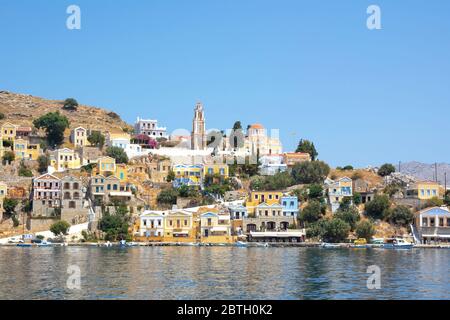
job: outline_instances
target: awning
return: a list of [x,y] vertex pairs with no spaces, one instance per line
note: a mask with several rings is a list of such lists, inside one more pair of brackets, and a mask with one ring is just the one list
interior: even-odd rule
[[189,233],[189,231],[180,231],[176,232],[173,232],[174,236],[175,234],[180,235],[188,235]]
[[229,228],[224,226],[218,226],[211,228],[212,233],[213,232],[218,231],[228,231]]
[[254,237],[267,237],[282,238],[297,237],[301,237],[305,235],[305,233],[301,231],[297,231],[299,232],[250,232],[251,236]]
[[132,195],[132,193],[130,192],[110,192],[110,196],[117,197],[131,197]]

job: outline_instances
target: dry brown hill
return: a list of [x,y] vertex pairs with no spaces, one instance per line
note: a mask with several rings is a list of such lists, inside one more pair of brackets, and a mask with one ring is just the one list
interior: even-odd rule
[[113,131],[122,131],[123,128],[130,126],[122,120],[118,114],[104,109],[85,105],[80,105],[76,111],[67,111],[62,109],[63,105],[63,101],[59,100],[49,100],[42,98],[24,94],[20,94],[4,91],[0,91],[0,112],[6,116],[2,122],[10,122],[14,124],[25,126],[32,126],[32,121],[40,116],[49,112],[53,112],[58,111],[69,119],[71,129],[81,125],[87,129],[99,130],[104,131],[108,130]]

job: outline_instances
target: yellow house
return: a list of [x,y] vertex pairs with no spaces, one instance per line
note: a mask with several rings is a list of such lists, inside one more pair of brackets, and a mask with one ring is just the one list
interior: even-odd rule
[[97,162],[96,173],[102,175],[114,174],[116,173],[116,161],[115,159],[111,157],[106,156],[98,159]]
[[440,183],[429,181],[422,181],[412,184],[407,190],[407,195],[410,196],[416,197],[421,200],[427,200],[436,197],[441,199],[444,195],[444,189],[443,187],[438,184]]
[[222,215],[211,212],[207,212],[200,215],[200,237],[202,243],[229,243],[233,242],[233,238],[231,235],[231,222],[230,215],[224,214]]
[[[7,184],[3,182],[0,182],[0,214],[4,214],[3,213],[3,202],[5,198],[7,195]],[[1,215],[0,216],[1,218]]]
[[3,140],[15,141],[14,140],[16,136],[18,126],[15,125],[8,122],[7,122],[3,124],[2,123],[1,129]]
[[203,174],[204,176],[209,175],[211,176],[216,175],[226,179],[229,177],[229,168],[227,164],[205,164],[203,167]]
[[87,131],[85,128],[81,127],[76,127],[78,128],[74,128],[71,132],[71,137],[70,139],[73,144],[75,148],[87,146],[89,145],[87,138],[88,136]]
[[172,169],[175,175],[175,178],[173,182],[174,187],[178,187],[182,185],[195,186],[200,186],[202,182],[202,175],[203,169],[201,165],[175,165]]
[[115,176],[122,182],[126,182],[128,179],[128,168],[126,164],[117,164],[116,167]]
[[74,150],[67,148],[62,148],[64,149],[59,149],[54,152],[51,158],[50,163],[54,168],[57,172],[62,172],[69,169],[79,169],[81,166],[81,161],[79,156]]
[[249,214],[253,214],[255,213],[255,209],[258,205],[262,203],[266,203],[267,205],[280,204],[281,199],[283,195],[283,193],[279,191],[252,191],[250,195],[250,197],[246,203],[247,210]]
[[195,229],[193,223],[193,218],[192,214],[186,211],[180,210],[170,211],[165,217],[164,220],[164,235],[163,242],[194,242],[196,239]]
[[25,160],[35,160],[39,157],[40,151],[40,145],[36,144],[29,144],[28,140],[22,139],[23,138],[18,138],[14,140],[13,148],[15,156],[16,159]]
[[108,146],[112,146],[114,140],[125,140],[129,142],[131,140],[131,136],[129,133],[123,132],[106,132],[105,135],[105,145]]

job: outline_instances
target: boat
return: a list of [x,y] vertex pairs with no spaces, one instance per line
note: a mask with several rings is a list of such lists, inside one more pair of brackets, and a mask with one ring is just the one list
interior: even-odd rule
[[125,244],[127,245],[125,246],[131,247],[138,246],[138,243],[136,242],[130,242]]
[[36,245],[39,247],[47,247],[52,246],[52,243],[50,242],[48,242],[44,240],[44,241],[41,242]]
[[413,244],[401,238],[393,238],[389,239],[386,239],[385,243],[383,244],[383,248],[388,249],[411,249],[413,248]]
[[328,243],[324,243],[320,246],[322,246],[322,248],[340,248],[340,245],[338,244]]
[[247,247],[248,245],[248,243],[246,242],[241,241],[237,241],[236,244],[237,247]]
[[365,248],[369,247],[367,245],[367,240],[363,238],[362,238],[355,240],[353,244],[350,245],[351,248]]
[[121,240],[120,239],[119,244],[121,247],[125,247],[127,244],[126,240]]
[[19,243],[15,246],[20,247],[31,247],[34,245],[30,243]]

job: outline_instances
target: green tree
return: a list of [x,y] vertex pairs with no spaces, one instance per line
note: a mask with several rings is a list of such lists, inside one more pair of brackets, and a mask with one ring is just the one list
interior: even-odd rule
[[171,182],[175,180],[175,174],[173,170],[170,170],[167,176],[167,182]]
[[356,192],[354,192],[353,197],[353,201],[354,205],[360,205],[362,202],[362,197],[360,193]]
[[105,240],[111,241],[124,240],[129,239],[129,231],[130,217],[125,205],[121,205],[116,208],[116,214],[110,214],[107,211],[99,222],[99,229],[105,233]]
[[50,160],[48,156],[46,155],[40,155],[37,160],[38,162],[38,172],[42,174],[46,172],[47,172],[48,167],[50,164]]
[[314,161],[312,162],[302,162],[295,165],[292,169],[291,173],[295,183],[300,184],[322,183],[328,175],[330,171],[330,167],[326,163],[322,161]]
[[450,191],[446,191],[444,199],[444,203],[448,206],[450,206]]
[[67,222],[63,220],[62,220],[55,223],[50,226],[50,231],[56,236],[67,235],[70,227],[70,224]]
[[9,198],[5,198],[3,202],[3,207],[5,216],[7,217],[11,217],[16,216],[16,208],[19,202],[17,201],[19,200]]
[[335,217],[331,220],[327,220],[323,225],[323,229],[322,238],[325,242],[338,243],[343,241],[347,238],[351,228],[349,224],[341,219],[339,218]]
[[401,205],[394,207],[385,211],[385,219],[391,223],[400,226],[406,227],[413,222],[414,216],[410,209],[408,207]]
[[14,153],[10,151],[6,151],[5,153],[4,151],[4,154],[2,158],[2,161],[3,165],[7,165],[5,164],[10,163],[14,161],[15,159],[15,155]]
[[240,121],[236,121],[233,126],[233,131],[238,130],[242,130],[242,126]]
[[378,171],[378,176],[379,174],[382,178],[383,177],[387,176],[396,171],[395,167],[391,164],[387,163],[381,166]]
[[350,206],[350,207],[344,209],[338,208],[334,216],[348,223],[351,228],[351,230],[354,230],[358,221],[360,220],[360,215],[358,211],[354,206]]
[[314,145],[315,144],[310,141],[305,139],[306,140],[301,139],[296,150],[296,152],[301,152],[310,154],[311,158],[313,161],[317,159],[318,153]]
[[4,113],[1,113],[0,111],[0,120],[6,119],[5,118],[5,117]]
[[324,194],[324,192],[323,188],[321,184],[313,183],[315,184],[311,184],[308,188],[308,199],[314,199],[318,200],[322,202]]
[[374,219],[382,219],[385,215],[385,211],[389,209],[390,205],[389,198],[387,195],[375,195],[374,199],[371,201],[365,204],[365,209],[366,215]]
[[357,237],[359,238],[363,238],[367,240],[367,242],[370,242],[372,238],[375,234],[375,229],[373,223],[368,220],[364,220],[359,222],[356,226],[356,228],[355,232]]
[[176,204],[177,200],[178,194],[177,190],[173,189],[174,188],[171,188],[163,190],[158,194],[157,198],[157,202],[161,204],[172,205],[172,204]]
[[354,167],[351,165],[347,165],[343,167],[343,170],[348,171],[354,170]]
[[14,147],[13,146],[13,142],[9,140],[3,140],[2,143],[3,143],[3,147],[8,148]]
[[47,139],[49,146],[54,147],[58,147],[63,143],[64,139],[64,131],[70,126],[69,120],[58,112],[52,112],[48,113],[33,121],[34,126],[38,129],[43,129],[46,131]]
[[33,177],[33,173],[32,172],[25,164],[23,160],[22,160],[20,164],[18,175],[22,177]]
[[68,98],[64,101],[63,108],[64,110],[75,111],[76,111],[79,105],[77,101],[73,98]]
[[114,146],[112,146],[107,148],[106,153],[108,156],[113,158],[117,161],[115,162],[120,164],[123,163],[125,164],[128,163],[128,157],[124,150],[122,148]]
[[92,131],[88,138],[87,137],[88,142],[97,147],[100,149],[102,149],[104,145],[105,141],[105,136],[99,131]]
[[[183,185],[178,188],[178,195],[183,198],[194,197],[198,196],[198,191],[195,187],[184,185]],[[176,204],[176,199],[175,202]]]
[[300,220],[306,224],[311,224],[317,221],[322,217],[323,213],[323,208],[322,204],[318,201],[317,200],[313,200],[308,203],[306,207],[302,210],[301,211],[299,216]]

